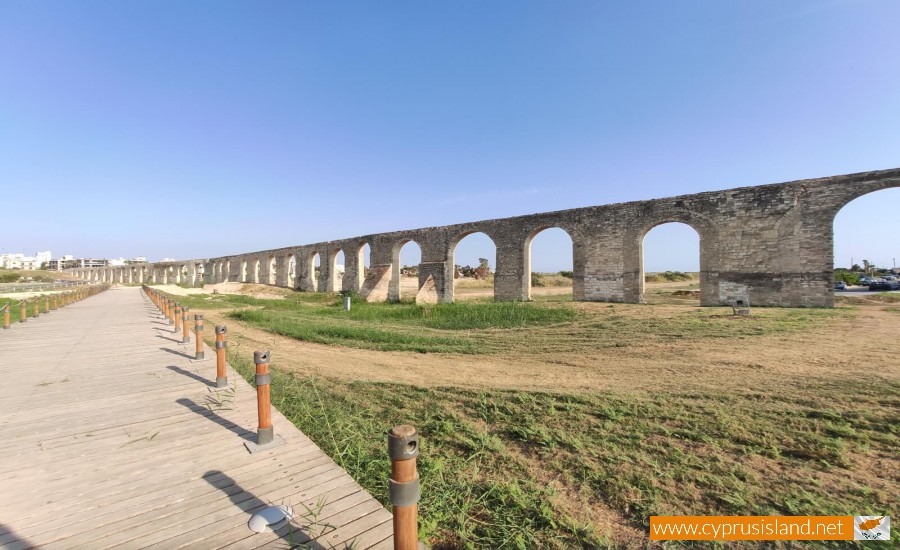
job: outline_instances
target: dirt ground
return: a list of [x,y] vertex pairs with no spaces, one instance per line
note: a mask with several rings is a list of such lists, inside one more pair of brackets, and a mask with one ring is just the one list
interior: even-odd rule
[[[595,354],[550,352],[531,355],[472,355],[372,351],[308,343],[276,335],[226,319],[222,311],[205,310],[207,324],[228,324],[230,349],[273,349],[273,363],[305,373],[351,380],[361,379],[405,383],[421,386],[450,386],[536,390],[577,393],[596,390],[643,391],[751,391],[812,379],[825,380],[838,375],[851,383],[862,380],[875,384],[880,379],[897,382],[900,374],[900,306],[874,302],[853,306],[853,315],[843,315],[811,331],[738,339],[716,339],[659,341],[619,348],[604,348]],[[225,283],[192,290],[168,285],[161,290],[175,294],[200,292],[241,293],[270,298],[292,291],[263,285]],[[615,304],[617,313],[641,317],[673,316],[691,305],[674,304],[648,305]],[[579,302],[574,306],[581,309],[605,309],[611,304]],[[535,294],[561,291],[557,288],[536,288]],[[667,294],[674,287],[669,283],[660,283]]]

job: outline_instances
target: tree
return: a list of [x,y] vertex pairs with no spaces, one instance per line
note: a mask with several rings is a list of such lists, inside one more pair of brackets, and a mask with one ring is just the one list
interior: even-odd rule
[[860,264],[853,264],[851,267],[851,271],[855,272],[859,272],[863,270],[862,269],[859,265]]
[[474,270],[474,274],[476,279],[481,279],[485,278],[491,274],[491,271],[488,260],[485,258],[479,258],[479,266]]

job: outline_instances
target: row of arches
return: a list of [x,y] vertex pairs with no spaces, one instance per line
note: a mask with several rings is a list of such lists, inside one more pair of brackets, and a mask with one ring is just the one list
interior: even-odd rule
[[[306,259],[308,278],[308,284],[301,284],[298,267],[298,257],[303,254],[299,252],[289,252],[280,254],[270,253],[235,259],[218,259],[211,262],[211,282],[237,282],[263,284],[306,290],[341,290],[346,286],[358,288],[362,284],[365,274],[365,269],[358,272],[356,284],[343,285],[345,255],[343,249],[334,249],[327,257],[328,273],[331,280],[327,283],[322,277],[322,254],[315,250],[306,253]],[[357,264],[369,268],[370,246],[365,243],[357,249]]]
[[173,265],[167,264],[140,264],[111,267],[76,269],[72,271],[74,275],[89,281],[101,283],[138,284],[182,284],[197,285],[205,281],[205,268],[202,261],[182,264]]
[[[518,217],[371,235],[365,237],[198,261],[150,265],[143,278],[152,282],[241,281],[285,286],[307,291],[356,290],[369,301],[396,300],[415,292],[417,301],[454,301],[457,264],[475,263],[473,258],[460,260],[466,239],[483,238],[493,246],[478,253],[494,271],[493,292],[496,300],[530,300],[534,266],[532,245],[542,232],[556,228],[567,235],[567,243],[555,247],[554,254],[564,252],[571,259],[572,293],[575,300],[639,303],[644,298],[646,255],[652,256],[652,233],[676,223],[686,224],[691,246],[681,248],[681,256],[692,261],[686,268],[669,264],[649,270],[698,270],[700,297],[702,305],[726,304],[740,296],[752,296],[756,305],[791,306],[833,306],[834,224],[838,213],[849,203],[869,193],[900,187],[900,169],[753,187],[631,203],[584,208]],[[120,281],[136,278],[127,268],[86,270],[82,275],[93,280]],[[404,276],[416,281],[408,290],[402,286]],[[677,248],[666,242],[664,252]],[[865,238],[883,237],[862,232]],[[370,259],[362,259],[368,246]]]
[[[274,285],[309,291],[361,290],[370,264],[371,246],[366,241],[356,248],[357,264],[363,268],[354,271],[354,280],[345,280],[345,252],[343,248],[328,249],[324,252],[314,249],[305,254],[306,281],[301,280],[298,262],[299,252],[261,254],[238,259],[212,260],[206,267],[202,262],[144,266],[131,266],[75,271],[77,275],[96,282],[148,284],[197,284],[201,282],[215,283],[229,281]],[[547,226],[533,233],[525,242],[524,272],[529,292],[535,287],[534,274],[543,279],[542,274],[573,273],[573,240],[565,229]],[[447,262],[453,269],[452,283],[454,297],[462,290],[459,286],[471,282],[457,267],[477,267],[485,259],[489,273],[483,278],[491,282],[498,263],[496,244],[485,232],[474,231],[461,234],[451,241],[447,254]],[[422,258],[422,247],[415,238],[397,240],[391,250],[391,281],[388,295],[390,300],[401,300],[417,293],[420,287],[418,273]],[[495,296],[494,287],[483,282],[471,294],[481,296]],[[571,280],[559,289],[572,293]],[[693,233],[695,242],[699,240],[696,233],[684,224],[672,224],[684,226]],[[322,269],[324,255],[327,269]],[[283,261],[287,270],[280,269]]]
[[[310,291],[361,290],[370,266],[371,244],[363,242],[347,251],[348,246],[292,252],[259,254],[231,259],[217,259],[212,261],[210,282],[237,282],[266,284]],[[422,259],[422,245],[414,238],[403,238],[394,243],[390,250],[391,282],[390,300],[400,300],[418,292],[417,275]],[[543,271],[572,272],[572,239],[564,229],[550,227],[537,232],[528,239],[529,252],[534,243],[544,261],[540,264]],[[481,259],[485,258],[492,273],[497,264],[496,244],[485,232],[476,231],[463,234],[452,241],[446,256],[450,266],[478,266]],[[352,253],[355,257],[355,265],[361,267],[348,273],[346,269],[346,259]],[[488,287],[486,295],[493,295],[493,289]],[[531,267],[527,272],[530,280]]]
[[[352,272],[353,280],[345,279],[345,248],[310,249],[306,253],[296,252],[259,254],[237,259],[213,260],[211,282],[230,281],[273,285],[308,291],[332,291],[345,290],[358,291],[362,289],[370,262],[371,246],[367,241],[356,246],[356,265],[363,267]],[[559,293],[573,293],[572,277],[574,273],[573,242],[569,232],[559,227],[543,227],[529,235],[524,246],[524,274],[531,299],[531,289],[543,284],[544,275],[565,274],[569,279],[567,284],[560,284]],[[392,244],[390,262],[391,274],[387,300],[396,301],[416,295],[423,281],[417,276],[422,259],[422,245],[414,238],[402,238]],[[483,231],[464,232],[451,241],[446,254],[446,264],[454,268],[452,280],[454,297],[458,294],[459,286],[470,282],[456,272],[456,266],[477,266],[485,258],[492,273],[498,266],[497,248],[493,240]],[[693,241],[693,263],[681,270],[699,272],[699,234],[688,225],[674,222],[668,225],[682,226],[681,235],[689,234],[688,239]],[[494,287],[481,284],[475,292],[463,293],[483,296],[495,296]],[[297,268],[300,262],[307,264],[305,270]],[[665,247],[661,244],[653,247],[654,251]],[[560,280],[557,275],[553,280],[558,285]],[[655,233],[657,228],[651,228],[648,233]],[[533,275],[538,276],[539,282],[533,281]],[[286,274],[281,266],[287,264]]]

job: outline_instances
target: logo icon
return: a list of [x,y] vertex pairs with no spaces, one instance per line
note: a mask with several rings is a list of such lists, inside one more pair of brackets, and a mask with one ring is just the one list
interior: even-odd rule
[[854,516],[854,540],[890,540],[890,516]]

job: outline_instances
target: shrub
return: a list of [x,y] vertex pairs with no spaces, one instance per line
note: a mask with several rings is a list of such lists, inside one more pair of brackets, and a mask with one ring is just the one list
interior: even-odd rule
[[842,281],[849,285],[858,285],[859,283],[860,274],[851,272],[843,269],[836,269],[834,274],[834,278],[835,282]]

